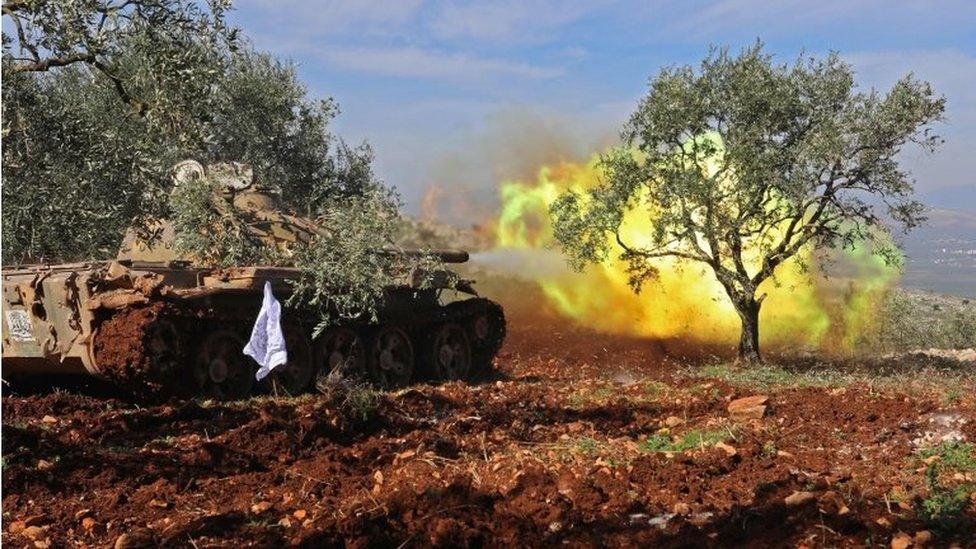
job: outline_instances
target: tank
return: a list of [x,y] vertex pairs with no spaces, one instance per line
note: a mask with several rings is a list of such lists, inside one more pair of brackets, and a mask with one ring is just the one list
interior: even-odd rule
[[[129,231],[115,260],[64,264],[4,266],[2,270],[3,305],[2,350],[4,376],[58,373],[87,373],[140,392],[236,399],[260,392],[299,394],[333,375],[362,376],[383,389],[395,389],[420,380],[467,380],[488,370],[505,336],[504,312],[498,304],[477,294],[471,282],[450,271],[420,272],[417,268],[396,284],[385,288],[376,323],[362,318],[338,320],[313,338],[317,317],[301,308],[285,308],[282,321],[289,359],[260,383],[255,381],[256,363],[242,352],[261,304],[263,287],[267,281],[283,304],[300,274],[297,268],[256,265],[209,268],[176,253],[172,224],[164,220],[141,232]],[[309,220],[281,212],[272,197],[255,184],[249,169],[237,163],[206,167],[191,161],[176,165],[176,185],[198,184],[202,177],[219,180],[224,204],[248,215],[252,229],[268,246],[283,246],[309,238],[321,229]],[[411,250],[384,248],[383,253],[437,256],[445,265],[467,262],[468,252],[457,250]]]

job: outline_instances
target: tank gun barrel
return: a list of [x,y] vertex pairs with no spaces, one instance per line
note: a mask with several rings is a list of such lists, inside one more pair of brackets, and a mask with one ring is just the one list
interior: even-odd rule
[[469,254],[466,250],[448,249],[432,249],[428,250],[414,249],[399,249],[391,247],[383,247],[382,251],[391,255],[405,255],[409,257],[413,257],[432,256],[443,262],[455,264],[464,263],[469,260]]

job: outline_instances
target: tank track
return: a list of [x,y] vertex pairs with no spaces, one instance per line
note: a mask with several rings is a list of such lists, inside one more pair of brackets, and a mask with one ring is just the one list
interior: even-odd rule
[[[247,382],[242,376],[252,380],[257,365],[240,351],[249,337],[258,303],[201,306],[175,302],[155,302],[141,307],[131,307],[116,312],[100,324],[93,341],[93,353],[100,375],[137,394],[151,396],[204,396],[232,400],[258,392],[277,392],[278,384],[289,385],[279,374],[280,367],[263,383]],[[329,330],[345,330],[357,337],[365,356],[350,375],[360,374],[382,388],[393,388],[420,381],[473,380],[487,375],[504,340],[506,330],[503,310],[498,304],[483,298],[471,298],[431,308],[385,314],[378,324],[349,322],[339,324]],[[324,344],[325,336],[311,341],[313,320],[286,312],[284,326],[289,342],[289,356],[302,366],[286,391],[290,394],[311,390],[317,377],[327,373]],[[412,354],[409,372],[391,381],[376,373],[386,354],[384,345],[377,339],[391,335],[409,341],[401,346]],[[461,366],[452,370],[431,366],[443,362],[445,356]]]

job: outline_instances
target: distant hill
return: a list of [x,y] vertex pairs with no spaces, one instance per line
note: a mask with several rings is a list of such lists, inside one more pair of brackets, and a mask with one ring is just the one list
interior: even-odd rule
[[934,209],[929,212],[929,222],[903,238],[903,246],[907,257],[904,276],[901,281],[901,286],[976,298],[976,213],[950,209]]

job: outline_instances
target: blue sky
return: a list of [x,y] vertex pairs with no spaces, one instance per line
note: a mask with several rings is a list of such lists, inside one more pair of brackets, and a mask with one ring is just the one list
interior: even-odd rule
[[906,153],[903,160],[913,169],[921,198],[936,207],[976,211],[976,5],[971,1],[760,1],[756,0],[611,2],[508,1],[485,3],[405,1],[349,1],[238,0],[232,19],[261,48],[293,60],[313,95],[334,97],[343,109],[335,129],[353,143],[366,139],[375,147],[379,176],[400,189],[411,211],[417,211],[427,188],[436,183],[454,198],[440,204],[439,216],[461,222],[491,213],[497,180],[531,175],[540,163],[585,158],[613,143],[618,130],[646,88],[647,79],[665,65],[697,63],[712,44],[741,48],[759,38],[784,62],[802,51],[817,54],[836,49],[855,66],[861,85],[885,87],[910,70],[931,82],[948,100],[947,122],[938,128],[948,143],[934,156]]

